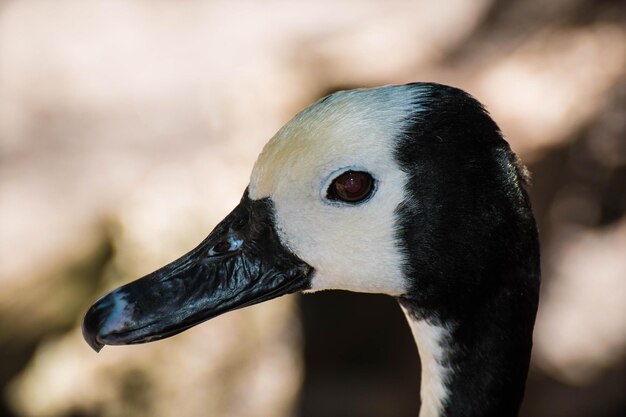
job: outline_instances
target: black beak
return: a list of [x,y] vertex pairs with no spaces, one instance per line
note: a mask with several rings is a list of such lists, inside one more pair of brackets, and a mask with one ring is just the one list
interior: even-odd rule
[[289,251],[281,244],[274,226],[272,202],[268,199],[256,200],[249,199],[246,192],[241,202],[213,231],[198,247],[174,262],[142,278],[121,287],[103,296],[86,313],[82,327],[84,338],[94,350],[99,351],[105,344],[114,345],[144,343],[172,336],[222,313],[309,288],[312,268]]

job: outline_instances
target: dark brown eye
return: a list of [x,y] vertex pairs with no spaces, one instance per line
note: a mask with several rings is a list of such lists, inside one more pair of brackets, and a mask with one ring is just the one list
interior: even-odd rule
[[327,198],[331,200],[338,200],[351,203],[356,203],[362,201],[370,195],[373,188],[373,178],[367,172],[355,171],[346,171],[333,180],[327,192]]

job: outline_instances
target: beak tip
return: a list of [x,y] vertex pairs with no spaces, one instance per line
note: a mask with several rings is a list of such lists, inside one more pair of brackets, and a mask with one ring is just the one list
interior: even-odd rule
[[83,337],[87,344],[97,353],[101,351],[101,350],[104,346],[104,344],[99,341],[96,334],[89,332],[85,327],[83,322],[82,334],[83,332]]
[[97,313],[97,309],[92,306],[86,314],[83,320],[82,325],[82,333],[84,340],[97,354],[105,345],[98,340],[101,317]]
[[90,342],[90,347],[96,352],[94,353],[99,353],[105,345],[98,343],[91,344]]

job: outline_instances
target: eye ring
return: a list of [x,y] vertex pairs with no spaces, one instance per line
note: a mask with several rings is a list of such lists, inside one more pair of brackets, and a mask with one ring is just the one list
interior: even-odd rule
[[330,200],[354,204],[360,203],[370,197],[374,189],[374,179],[368,172],[362,171],[349,170],[340,174],[331,181],[326,194],[326,198]]

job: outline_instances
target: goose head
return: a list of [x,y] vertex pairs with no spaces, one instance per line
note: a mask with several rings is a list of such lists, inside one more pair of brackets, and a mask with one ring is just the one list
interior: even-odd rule
[[406,85],[344,91],[330,95],[295,116],[266,144],[253,169],[250,181],[238,206],[192,251],[167,266],[107,294],[90,307],[83,322],[83,337],[97,351],[107,345],[143,343],[168,337],[225,312],[294,292],[339,289],[396,296],[408,319],[422,360],[421,416],[515,416],[522,399],[530,354],[539,283],[539,258],[537,232],[525,187],[526,172],[483,107],[463,90],[437,84],[415,83]]

